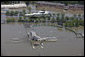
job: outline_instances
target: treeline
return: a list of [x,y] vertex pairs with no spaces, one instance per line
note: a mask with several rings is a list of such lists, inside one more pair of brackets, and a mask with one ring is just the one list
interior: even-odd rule
[[18,16],[19,13],[19,16],[24,16],[26,14],[25,10],[21,11],[6,11],[6,16]]
[[[51,2],[62,3],[66,5],[71,4],[80,4],[84,5],[84,1],[48,1],[46,2]],[[39,1],[21,1],[23,2],[27,3],[25,4],[31,4],[29,3],[33,4]],[[12,4],[12,1],[1,1],[1,3],[6,4]],[[20,1],[13,1],[19,3]]]
[[84,1],[47,1],[50,2],[62,3],[66,5],[71,4],[79,4],[84,5]]
[[[57,23],[59,25],[67,27],[75,27],[84,26],[84,19],[81,18],[83,17],[79,14],[80,15],[75,15],[71,17],[64,16],[66,15],[64,14],[56,13],[58,14],[53,14],[52,16],[52,14],[47,16],[37,17],[39,18],[31,17],[30,18],[28,17],[23,16],[23,19],[22,17],[18,17],[20,18],[16,21],[20,22],[28,22],[41,23],[41,22],[44,23],[44,22]],[[13,18],[9,18],[8,17],[7,22],[15,22],[16,20],[16,17],[15,19]]]

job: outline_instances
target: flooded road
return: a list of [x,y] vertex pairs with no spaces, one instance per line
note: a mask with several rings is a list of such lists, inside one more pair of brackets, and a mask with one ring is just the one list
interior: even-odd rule
[[51,37],[53,36],[57,38],[58,40],[55,42],[50,42],[44,43],[44,48],[41,48],[33,49],[31,45],[29,40],[28,39],[26,32],[26,30],[23,25],[24,24],[16,23],[13,23],[9,24],[1,24],[1,55],[4,56],[80,56],[84,55],[84,40],[80,38],[76,39],[78,38],[74,38],[76,37],[75,34],[74,34],[71,32],[64,30],[66,29],[60,30],[59,31],[57,27],[47,26],[33,26],[32,28],[28,28],[28,30],[33,30],[41,37]]

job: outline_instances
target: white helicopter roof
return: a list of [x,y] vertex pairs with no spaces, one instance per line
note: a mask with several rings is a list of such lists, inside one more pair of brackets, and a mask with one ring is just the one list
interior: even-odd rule
[[43,11],[38,11],[41,12],[45,12]]

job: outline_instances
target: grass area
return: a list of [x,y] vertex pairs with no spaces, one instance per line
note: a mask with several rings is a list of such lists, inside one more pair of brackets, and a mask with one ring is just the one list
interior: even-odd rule
[[62,28],[58,28],[59,31],[62,31]]
[[15,18],[7,18],[7,20],[5,21],[10,22],[15,22]]
[[81,26],[77,27],[72,27],[70,28],[74,30],[74,31],[82,29],[84,30],[84,26]]

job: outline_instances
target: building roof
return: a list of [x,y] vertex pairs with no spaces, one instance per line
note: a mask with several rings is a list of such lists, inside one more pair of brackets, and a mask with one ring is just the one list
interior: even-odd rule
[[1,5],[1,8],[17,8],[22,7],[26,7],[26,4],[11,4],[9,5]]

